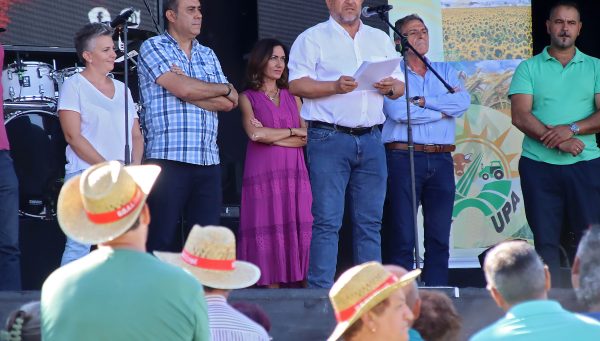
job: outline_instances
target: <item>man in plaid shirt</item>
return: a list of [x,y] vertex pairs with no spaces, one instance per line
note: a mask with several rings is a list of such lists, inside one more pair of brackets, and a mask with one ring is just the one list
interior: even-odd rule
[[148,200],[153,215],[150,227],[147,248],[149,252],[156,250],[167,251],[178,251],[182,248],[181,233],[178,229],[178,221],[182,214],[186,222],[184,236],[194,224],[209,225],[219,224],[222,197],[218,147],[216,142],[218,126],[217,111],[230,111],[238,105],[238,94],[223,74],[219,61],[211,49],[198,43],[196,36],[200,33],[202,18],[200,0],[164,0],[164,15],[167,28],[165,33],[144,42],[140,50],[138,70],[142,109],[139,116],[145,135],[145,163],[160,165],[162,171]]

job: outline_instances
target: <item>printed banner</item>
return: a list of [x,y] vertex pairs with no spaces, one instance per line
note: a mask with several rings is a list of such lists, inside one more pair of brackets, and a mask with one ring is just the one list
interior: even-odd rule
[[[414,13],[423,18],[430,32],[430,51],[427,55],[430,60],[452,62],[471,97],[471,106],[462,118],[457,120],[456,150],[453,154],[456,189],[451,237],[450,267],[479,267],[477,256],[490,246],[507,239],[515,238],[532,239],[532,234],[526,221],[518,171],[523,134],[511,124],[510,101],[507,94],[514,71],[519,62],[532,56],[531,16],[531,0],[481,0],[477,1],[457,0],[393,0],[388,3],[395,7],[389,15],[392,23],[403,16]],[[421,257],[424,251],[422,244],[422,215],[419,222],[420,229]]]

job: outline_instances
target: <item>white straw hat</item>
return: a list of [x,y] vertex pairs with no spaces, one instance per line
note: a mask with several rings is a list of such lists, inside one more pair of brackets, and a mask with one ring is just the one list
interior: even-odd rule
[[118,161],[109,161],[92,166],[80,175],[71,179],[64,184],[60,192],[57,205],[57,215],[59,224],[67,236],[79,242],[89,244],[96,244],[109,241],[121,235],[129,229],[138,217],[144,205],[151,188],[160,172],[160,167],[154,165],[132,166],[124,166]]
[[195,225],[190,232],[182,252],[176,253],[153,251],[160,260],[189,270],[203,285],[217,289],[239,289],[248,287],[256,283],[260,277],[260,269],[255,265],[248,262],[236,260],[236,243],[234,234],[227,227],[213,226],[202,227]]

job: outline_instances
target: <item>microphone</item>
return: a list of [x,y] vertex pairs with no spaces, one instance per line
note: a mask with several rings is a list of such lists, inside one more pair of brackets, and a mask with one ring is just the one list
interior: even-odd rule
[[128,8],[128,9],[119,15],[109,23],[112,28],[115,28],[126,23],[131,15],[135,12],[133,8]]
[[393,7],[394,6],[388,5],[379,5],[381,6],[377,6],[363,7],[361,13],[363,17],[367,18],[382,13],[386,13],[390,11]]

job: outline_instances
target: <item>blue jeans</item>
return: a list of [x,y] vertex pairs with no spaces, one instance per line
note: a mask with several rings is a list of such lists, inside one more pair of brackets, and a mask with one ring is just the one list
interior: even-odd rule
[[385,154],[379,129],[375,127],[371,132],[361,135],[352,135],[327,128],[308,128],[307,152],[313,199],[312,212],[314,219],[309,261],[308,282],[309,287],[330,288],[333,284],[337,261],[339,231],[343,220],[345,198],[347,193],[351,210],[353,241],[353,259],[355,264],[371,261],[381,261],[381,238],[380,233],[387,174],[385,163]]
[[[84,244],[76,241],[67,236],[66,241],[65,247],[61,261],[61,266],[65,265],[71,262],[81,258],[89,254],[91,245],[89,244]],[[65,182],[70,179],[74,177],[83,173],[83,170],[75,172],[66,174],[64,178]]]
[[[448,285],[449,238],[451,225],[451,218],[455,195],[455,184],[453,170],[453,161],[450,153],[436,153],[414,152],[417,205],[421,204],[424,218],[424,262],[422,280],[429,286]],[[386,242],[386,250],[389,250],[390,261],[409,270],[414,267],[414,251],[415,237],[413,219],[409,156],[408,151],[398,150],[386,150],[388,170],[388,197],[390,205],[390,224],[388,234],[390,238]]]
[[0,290],[9,290],[16,291],[21,290],[20,256],[19,245],[19,220],[18,216],[19,202],[18,180],[15,173],[12,160],[10,156],[10,152],[6,150],[1,150],[0,153]]

